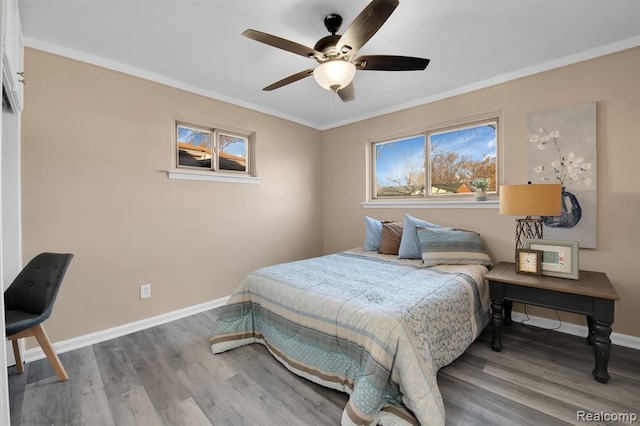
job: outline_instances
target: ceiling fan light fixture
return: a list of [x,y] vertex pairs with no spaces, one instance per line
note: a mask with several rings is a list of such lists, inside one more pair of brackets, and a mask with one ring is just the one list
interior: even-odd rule
[[339,90],[350,84],[354,77],[356,72],[356,68],[354,64],[340,59],[335,59],[323,63],[316,67],[313,73],[315,79],[320,86],[328,90],[335,91]]

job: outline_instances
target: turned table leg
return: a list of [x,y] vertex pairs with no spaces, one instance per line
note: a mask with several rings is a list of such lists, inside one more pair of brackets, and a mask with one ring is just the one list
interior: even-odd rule
[[611,349],[611,341],[609,337],[612,331],[611,323],[597,320],[593,322],[593,346],[595,358],[595,367],[592,373],[596,381],[603,383],[607,383],[610,377],[607,370]]
[[492,327],[492,341],[491,346],[494,351],[501,351],[502,347],[501,336],[503,317],[502,319],[503,311],[503,300],[493,300],[491,305]]
[[587,315],[588,335],[586,336],[586,340],[589,345],[593,345],[594,337],[594,321],[592,316]]
[[503,321],[504,325],[511,326],[513,322],[512,319],[512,310],[513,302],[510,300],[505,300],[504,303],[504,316]]

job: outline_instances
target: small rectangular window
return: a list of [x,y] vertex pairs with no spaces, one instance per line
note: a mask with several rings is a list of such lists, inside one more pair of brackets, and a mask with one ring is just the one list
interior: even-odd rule
[[248,167],[249,137],[222,131],[216,131],[216,137],[218,149],[218,160],[219,170],[246,172],[248,171]]
[[191,169],[196,170],[245,174],[251,175],[252,169],[252,157],[254,138],[254,134],[202,126],[176,121],[175,125],[176,147],[176,167],[180,169]]
[[372,199],[388,199],[397,198],[412,199],[441,198],[468,200],[476,190],[483,189],[490,193],[496,193],[498,186],[497,159],[499,134],[498,117],[488,115],[486,119],[461,121],[460,124],[428,130],[423,133],[396,139],[371,143],[372,171],[371,179]]
[[213,143],[212,130],[203,129],[181,124],[177,124],[177,144],[178,152],[177,167],[200,168],[210,170],[212,169],[212,163]]

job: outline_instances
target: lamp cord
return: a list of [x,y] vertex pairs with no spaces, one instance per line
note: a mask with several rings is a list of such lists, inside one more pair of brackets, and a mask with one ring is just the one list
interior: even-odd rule
[[527,304],[523,304],[524,306],[524,313],[526,317],[527,318],[519,322],[521,324],[526,327],[535,331],[552,331],[560,329],[562,325],[562,322],[559,316],[558,310],[553,309],[556,314],[558,322],[558,326],[554,328],[545,328],[529,325],[531,324],[526,324],[524,323],[530,321],[530,318],[527,311]]

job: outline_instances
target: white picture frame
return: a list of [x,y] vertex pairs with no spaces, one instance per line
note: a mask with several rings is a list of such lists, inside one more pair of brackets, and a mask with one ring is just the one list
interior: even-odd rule
[[578,241],[567,241],[539,239],[525,239],[523,242],[523,249],[539,250],[543,252],[542,256],[541,275],[563,278],[579,280],[579,245]]

